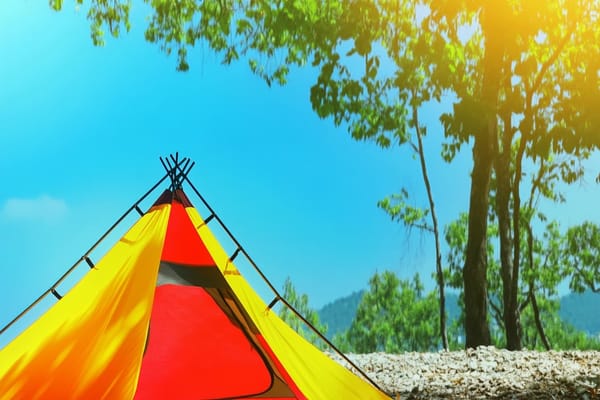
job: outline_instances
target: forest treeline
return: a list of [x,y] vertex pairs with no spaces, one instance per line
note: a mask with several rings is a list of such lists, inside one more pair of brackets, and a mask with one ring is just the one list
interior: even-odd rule
[[[558,315],[565,322],[572,325],[575,329],[591,335],[600,337],[600,314],[598,314],[598,305],[600,301],[600,294],[589,291],[582,293],[569,293],[562,295],[559,299],[560,304]],[[322,327],[325,327],[327,337],[331,339],[336,334],[346,331],[350,326],[356,314],[357,309],[365,290],[358,290],[346,296],[337,298],[317,309],[318,316]],[[451,291],[447,295],[446,310],[450,323],[460,317],[461,311],[458,294]]]
[[[361,329],[357,329],[358,324],[380,323],[375,316],[366,317],[364,314],[357,318],[357,310],[366,291],[361,291],[335,301],[311,315],[318,328],[342,351],[352,353],[367,353],[380,351],[393,352],[418,351],[436,351],[441,349],[441,342],[435,331],[437,320],[435,312],[438,303],[427,297],[418,301],[426,301],[420,306],[433,312],[434,318],[429,318],[416,329],[406,329],[396,324],[397,333],[392,334],[389,328],[394,326],[388,323],[388,329],[371,329],[371,325],[366,325]],[[548,321],[547,334],[554,350],[600,350],[600,321],[597,315],[597,296],[593,297],[592,291],[582,294],[571,294],[557,299],[552,310],[543,318]],[[450,293],[447,302],[448,310],[447,314],[449,323],[450,350],[464,349],[464,338],[461,330],[460,319],[462,312],[457,294]],[[324,349],[329,349],[321,340],[307,328],[299,329],[300,321],[292,322],[289,313],[284,319],[289,323],[295,324],[294,329],[304,335],[314,344]],[[409,298],[414,298],[415,294],[410,287],[410,281],[403,282],[387,270],[382,275],[387,275],[391,281],[402,282],[395,290],[409,290],[403,295]],[[526,349],[546,350],[538,338],[528,336],[524,345]],[[503,346],[502,332],[493,323],[494,345]],[[417,308],[409,306],[404,314],[420,315]],[[408,340],[403,339],[408,335],[424,335]],[[410,317],[403,320],[407,322],[415,320]],[[396,293],[396,297],[402,297],[401,293]]]
[[[558,285],[567,285],[573,293],[592,293],[586,283],[586,270],[592,275],[600,262],[600,227],[588,221],[561,232],[556,222],[549,223],[542,238],[523,241],[523,270],[520,287],[524,288],[518,297],[520,307],[522,344],[525,348],[542,350],[589,349],[600,350],[600,338],[578,329],[559,315],[561,300]],[[391,271],[377,272],[370,278],[367,289],[361,295],[352,321],[348,329],[333,336],[332,341],[341,351],[362,353],[379,351],[392,352],[417,351],[434,351],[444,347],[437,328],[438,314],[438,297],[435,291],[426,293],[418,272],[411,280],[403,280]],[[458,309],[453,312],[448,331],[449,349],[464,348],[464,306],[461,279],[466,232],[466,214],[445,228],[445,238],[449,247],[444,270],[448,285],[458,297],[457,303]],[[488,301],[492,308],[490,315],[490,330],[493,344],[498,347],[506,347],[501,288],[500,267],[497,250],[488,245]],[[320,322],[316,311],[310,308],[307,296],[298,294],[288,278],[283,293],[298,310],[309,316],[309,320],[323,332],[328,327]],[[314,343],[323,346],[318,338],[299,327],[297,318],[287,311],[281,316],[298,331]],[[497,234],[494,224],[490,224],[490,238]]]

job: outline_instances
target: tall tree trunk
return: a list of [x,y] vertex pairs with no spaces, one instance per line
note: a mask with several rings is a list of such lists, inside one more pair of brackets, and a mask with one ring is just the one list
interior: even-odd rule
[[415,124],[418,143],[418,150],[423,178],[427,193],[431,215],[435,243],[436,257],[436,270],[437,282],[439,290],[439,327],[443,348],[448,351],[449,348],[447,335],[446,320],[445,295],[445,284],[442,266],[442,256],[441,251],[439,229],[435,204],[428,174],[421,131],[419,123],[417,104],[413,104],[413,117]]
[[499,84],[502,75],[503,43],[503,18],[497,18],[498,2],[507,8],[505,0],[490,4],[482,10],[482,26],[485,39],[485,52],[483,64],[483,79],[481,91],[481,101],[486,110],[485,123],[475,137],[473,151],[473,167],[471,182],[466,260],[463,271],[465,310],[465,322],[466,348],[492,344],[487,318],[487,221],[489,202],[489,191],[491,172],[497,140],[497,108]]
[[491,156],[489,148],[489,140],[481,136],[476,138],[473,150],[474,162],[471,187],[469,213],[467,246],[465,266],[463,270],[465,313],[465,321],[466,347],[474,347],[491,344],[491,339],[487,319],[487,220],[491,166]]
[[[496,211],[498,218],[500,245],[501,274],[503,286],[503,313],[504,329],[507,343],[506,344],[508,350],[520,350],[522,346],[521,341],[521,329],[518,299],[518,280],[514,281],[515,263],[518,269],[518,261],[514,259],[513,246],[519,246],[519,238],[512,236],[511,227],[512,216],[510,212],[510,199],[512,192],[510,169],[512,154],[511,150],[512,140],[511,114],[507,113],[503,118],[504,123],[501,148],[496,159],[495,169],[497,185],[496,194]],[[521,182],[515,178],[515,184]]]

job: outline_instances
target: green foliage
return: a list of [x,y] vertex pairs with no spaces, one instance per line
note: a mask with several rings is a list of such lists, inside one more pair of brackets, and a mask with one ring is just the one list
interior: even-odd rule
[[[546,332],[550,339],[553,349],[571,350],[576,349],[599,349],[598,342],[600,335],[600,316],[597,311],[597,305],[600,300],[600,294],[586,292],[582,294],[572,293],[558,299],[548,300],[544,298],[538,299]],[[333,321],[349,321],[336,327],[336,332],[331,339],[338,348],[345,352],[355,352],[348,340],[346,332],[356,315],[358,300],[353,307],[349,307],[348,297],[329,304],[328,313],[320,313],[322,321],[331,327]],[[448,335],[451,350],[459,350],[464,348],[464,342],[463,323],[461,319],[463,304],[459,297],[451,292],[447,294],[447,305],[449,325]],[[543,346],[534,325],[533,316],[529,307],[524,310],[521,317],[524,322],[524,338],[525,348],[543,350]],[[496,335],[496,340],[500,342],[504,339]],[[496,334],[503,335],[497,329]],[[557,301],[560,306],[557,312]],[[335,315],[336,319],[329,319]]]
[[[328,304],[318,311],[321,321],[328,326],[328,336],[337,347],[344,352],[357,352],[349,342],[347,332],[356,316],[359,304],[366,291],[360,291],[334,301]],[[462,322],[459,322],[463,305],[459,301],[458,296],[453,293],[446,293],[446,305],[448,320],[453,323],[450,325],[449,336],[451,344],[451,349],[456,350],[460,349],[464,347],[464,342],[460,342],[462,335]],[[436,317],[436,320],[431,322],[434,326],[438,322]]]
[[[570,282],[571,287],[583,288],[580,272],[590,272],[590,265],[576,268],[568,261],[569,255],[568,245],[570,234],[579,227],[570,228],[566,234],[560,232],[559,226],[555,221],[547,224],[540,239],[535,239],[533,246],[533,267],[526,262],[522,280],[534,283],[544,329],[553,349],[599,349],[600,341],[596,338],[589,336],[588,332],[582,331],[585,321],[580,322],[577,329],[561,316],[557,288],[564,281]],[[538,332],[534,329],[531,308],[527,307],[522,314],[524,337],[523,343],[529,348],[542,348]]]
[[[529,297],[530,283],[532,281],[545,332],[553,349],[597,349],[599,345],[598,340],[579,330],[584,328],[585,322],[577,321],[578,329],[559,316],[560,302],[557,289],[562,282],[567,281],[573,290],[592,289],[599,279],[594,274],[599,261],[596,257],[600,229],[597,225],[587,222],[571,228],[565,233],[561,233],[557,222],[551,222],[546,225],[540,238],[534,238],[532,253],[533,266],[529,264],[526,239],[521,241],[523,273],[521,275],[521,291],[518,296],[521,307],[522,336],[523,344],[527,349],[544,349],[535,321]],[[488,298],[491,309],[491,329],[494,343],[501,348],[505,343],[502,310],[502,287],[497,256],[492,240],[498,236],[498,229],[493,223],[488,228],[488,272],[487,276]],[[447,258],[448,267],[445,272],[449,286],[461,290],[461,276],[464,263],[464,250],[466,245],[467,215],[462,213],[458,220],[447,225],[445,232],[446,241],[449,247]],[[460,334],[455,324],[450,330],[450,339]]]
[[[356,351],[350,342],[348,336],[348,331],[344,330],[335,334],[331,340],[334,345],[343,353],[356,353]],[[354,317],[354,315],[351,316]]]
[[562,260],[566,266],[567,270],[571,275],[570,286],[571,290],[580,293],[587,289],[589,289],[595,292],[600,292],[600,226],[588,221],[570,228],[566,233],[565,246]]
[[403,188],[400,193],[389,196],[378,202],[378,207],[382,209],[390,216],[393,221],[399,221],[409,228],[417,227],[416,228],[432,232],[433,229],[427,220],[429,214],[429,210],[416,207],[410,205],[407,202],[409,196],[407,190]]
[[[107,28],[110,35],[116,38],[119,36],[123,27],[128,33],[131,27],[129,19],[130,18],[131,0],[91,0],[88,12],[87,17],[90,22],[91,36],[94,45],[101,46],[105,45],[104,35],[105,33],[103,27]],[[49,4],[52,9],[56,11],[61,11],[63,4],[63,0],[49,0]],[[84,0],[74,0],[79,5],[84,4]]]
[[401,280],[392,272],[386,271],[380,274],[376,272],[369,281],[369,289],[364,295],[358,307],[355,318],[346,335],[347,346],[343,339],[337,341],[343,345],[361,353],[381,351],[393,353],[405,351],[428,351],[437,350],[440,346],[440,339],[437,334],[436,324],[437,318],[437,301],[434,292],[427,295],[423,294],[423,287],[418,274],[411,281]]
[[[467,241],[468,214],[461,213],[458,219],[449,223],[445,228],[444,236],[448,247],[446,258],[447,266],[444,270],[445,279],[449,287],[460,290],[462,289],[462,272],[465,262],[465,256]],[[498,263],[495,257],[495,251],[492,241],[487,241],[488,267],[488,278],[497,275]],[[492,237],[497,236],[498,232],[497,226],[489,223],[487,231],[488,237]]]
[[[324,334],[327,332],[327,326],[320,323],[318,313],[309,306],[309,300],[307,294],[298,294],[289,277],[285,279],[282,296],[292,307],[310,323],[314,327],[321,333]],[[279,310],[279,317],[285,322],[295,331],[301,335],[310,342],[319,347],[323,348],[325,345],[316,333],[311,329],[292,311],[283,304]]]
[[[578,157],[586,157],[586,149],[597,148],[599,144],[597,112],[593,118],[591,110],[600,99],[598,87],[599,50],[596,45],[600,32],[593,27],[598,21],[598,11],[600,7],[597,2],[554,0],[534,3],[521,1],[510,2],[508,8],[501,10],[500,3],[488,6],[480,0],[456,7],[449,14],[446,6],[436,9],[432,0],[433,19],[438,21],[445,17],[448,22],[455,20],[457,30],[462,27],[459,17],[479,10],[472,41],[458,43],[459,47],[483,40],[481,34],[488,35],[483,19],[487,12],[492,12],[494,20],[507,22],[511,28],[503,32],[503,43],[501,59],[505,65],[498,65],[502,78],[499,87],[498,121],[501,135],[510,135],[512,144],[521,142],[525,147],[525,153],[534,160],[539,157],[545,158],[552,153],[572,154]],[[484,122],[482,118],[488,111],[479,98],[478,87],[464,84],[453,87],[458,98],[452,113],[444,115],[442,119],[448,136],[454,138],[454,145],[465,143],[469,137],[476,136]],[[467,56],[467,62],[474,64],[472,82],[482,82],[481,64],[486,60],[482,52],[471,51]],[[577,173],[571,173],[568,160],[563,166],[566,170],[562,178],[568,182],[577,177]],[[450,159],[456,151],[455,147],[448,149],[447,154]],[[504,125],[506,121],[512,121],[511,126]],[[507,114],[518,118],[506,119]]]

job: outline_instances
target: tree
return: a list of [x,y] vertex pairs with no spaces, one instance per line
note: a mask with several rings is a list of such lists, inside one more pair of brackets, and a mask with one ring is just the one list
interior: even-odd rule
[[[520,241],[522,258],[520,262],[523,269],[520,278],[518,298],[518,306],[522,324],[521,338],[522,344],[531,349],[568,349],[572,348],[587,349],[597,348],[598,342],[586,336],[559,318],[558,314],[560,299],[557,287],[563,282],[568,281],[572,289],[582,291],[590,287],[591,282],[583,285],[583,279],[594,275],[593,258],[587,258],[587,263],[579,263],[579,255],[586,257],[586,249],[590,249],[587,254],[593,253],[596,245],[593,232],[600,229],[591,227],[589,222],[568,229],[566,233],[561,233],[558,222],[552,221],[542,227],[542,235],[535,237],[531,227],[527,226],[528,235]],[[499,230],[496,224],[489,224],[487,236],[492,240],[488,242],[488,300],[491,310],[491,335],[493,343],[499,346],[506,346],[508,340],[506,332],[503,301],[504,301],[499,254],[493,245],[493,240],[498,238]],[[451,287],[460,290],[460,278],[466,244],[467,214],[461,214],[460,218],[446,226],[445,235],[449,248],[447,259],[448,268],[444,271]],[[589,234],[584,234],[585,239],[577,241],[581,247],[575,246],[569,251],[570,242],[574,232],[580,232],[582,225]],[[583,347],[572,347],[576,345]]]
[[[572,325],[562,320],[558,314],[560,303],[557,299],[541,299],[540,303],[541,317],[544,321],[544,325],[547,338],[553,350],[600,350],[600,341],[586,333],[577,329]],[[531,308],[527,308],[523,313],[523,345],[530,349],[541,350],[548,349],[548,345],[544,343],[536,328],[531,311]]]
[[[575,162],[589,156],[590,149],[598,147],[598,139],[585,139],[600,126],[591,117],[590,109],[600,98],[597,93],[598,50],[593,43],[598,34],[597,30],[592,26],[599,17],[593,13],[600,7],[592,2],[557,2],[541,8],[524,9],[519,13],[515,13],[515,22],[527,26],[512,45],[505,57],[498,117],[501,128],[498,137],[495,171],[498,183],[496,202],[496,208],[499,222],[505,309],[504,313],[507,325],[508,347],[512,349],[520,348],[519,328],[517,300],[520,264],[520,246],[514,244],[519,242],[522,222],[520,190],[523,174],[524,157],[540,164],[539,170],[544,171],[547,158],[562,153],[573,156],[558,164],[563,180],[568,183],[572,182],[583,173]],[[578,86],[591,79],[596,74],[595,87],[588,95],[589,90]],[[580,96],[588,97],[587,101],[581,102],[581,111],[571,108]],[[572,68],[573,59],[581,63],[579,68]],[[554,175],[548,173],[543,179],[553,179]]]
[[[379,202],[378,206],[388,213],[392,219],[401,222],[410,229],[415,227],[421,230],[430,232],[434,236],[436,265],[435,274],[439,296],[439,333],[444,350],[449,350],[446,318],[445,281],[443,271],[439,224],[426,160],[423,137],[427,129],[420,124],[417,101],[412,101],[412,118],[408,124],[414,127],[417,144],[411,142],[412,149],[419,157],[421,172],[428,199],[429,208],[424,209],[416,208],[406,203],[408,192],[403,188],[400,194],[390,196]],[[412,97],[417,98],[414,91]],[[430,222],[426,221],[429,215]]]
[[[317,311],[309,307],[309,299],[307,294],[297,292],[288,276],[284,283],[282,297],[301,315],[316,329],[324,335],[327,331],[327,326],[320,323]],[[279,315],[281,319],[295,331],[317,347],[324,348],[324,344],[316,333],[311,329],[283,304],[279,310]]]
[[381,351],[392,353],[407,351],[428,351],[437,350],[440,346],[440,340],[436,334],[435,323],[437,313],[435,293],[423,294],[423,286],[417,273],[412,281],[398,279],[396,275],[388,270],[380,274],[376,273],[369,279],[369,289],[363,296],[359,304],[355,318],[346,334],[346,339],[349,347],[355,351],[363,353]]
[[[465,270],[465,297],[471,289],[467,275],[482,280],[485,260],[481,253],[485,247],[477,238],[483,238],[485,197],[483,193],[490,183],[489,172],[493,166],[497,186],[495,204],[498,219],[505,324],[508,339],[507,348],[515,349],[520,347],[518,303],[517,298],[520,266],[521,210],[520,195],[524,156],[535,162],[542,162],[553,153],[572,154],[576,159],[585,158],[591,149],[598,147],[598,123],[591,110],[598,101],[598,49],[595,44],[597,36],[598,3],[586,1],[514,2],[503,1],[478,6],[478,10],[484,51],[480,76],[482,84],[480,94],[462,96],[455,105],[454,113],[444,117],[447,128],[454,132],[455,146],[467,141],[474,131],[488,132],[485,136],[474,134],[474,164],[472,184],[469,232]],[[559,165],[565,182],[572,182],[579,172],[570,162]],[[472,263],[479,254],[481,271]],[[474,299],[484,297],[473,287]],[[584,82],[591,84],[592,88],[584,88]],[[486,125],[487,131],[476,127]],[[506,25],[513,28],[509,31],[505,30]]]
[[[440,101],[442,93],[454,99],[453,112],[442,117],[448,142],[444,155],[450,160],[463,143],[472,143],[473,157],[465,264],[463,270],[466,342],[467,347],[489,344],[491,339],[487,322],[487,231],[490,181],[494,168],[498,182],[497,209],[499,223],[502,272],[504,278],[506,327],[510,333],[509,348],[518,348],[518,314],[515,310],[520,260],[520,233],[520,183],[524,155],[533,160],[551,153],[562,152],[579,157],[598,147],[600,89],[598,72],[600,68],[599,3],[591,0],[510,1],[402,0],[303,1],[239,0],[151,0],[152,13],[145,37],[168,53],[177,52],[179,70],[188,70],[188,50],[202,41],[222,55],[225,64],[246,56],[251,69],[269,83],[285,83],[290,68],[310,63],[320,74],[311,91],[311,104],[319,116],[347,126],[349,132],[356,140],[372,140],[384,147],[407,142],[411,110],[430,100]],[[114,36],[129,28],[130,1],[126,0],[91,0],[89,13],[94,43],[103,44],[103,26]],[[61,9],[62,0],[49,0],[54,8]]]
[[589,221],[587,221],[579,225],[569,228],[566,234],[562,261],[566,267],[568,273],[571,277],[569,286],[571,290],[580,293],[587,289],[600,294],[600,226]]
[[[566,281],[573,292],[580,293],[597,288],[600,261],[598,249],[600,245],[600,227],[596,224],[587,221],[569,228],[565,233],[561,233],[557,222],[550,222],[545,228],[541,240],[534,240],[530,226],[528,232],[529,261],[522,261],[526,266],[523,281],[529,282],[529,291],[533,314],[525,314],[524,318],[534,319],[537,333],[527,327],[531,322],[524,321],[524,344],[533,349],[539,344],[535,340],[539,338],[545,349],[599,349],[600,343],[596,338],[590,338],[585,332],[580,332],[558,317],[559,302],[557,288],[559,284]],[[534,292],[534,284],[541,293],[540,306],[536,305],[537,301]],[[534,264],[534,268],[528,267]]]

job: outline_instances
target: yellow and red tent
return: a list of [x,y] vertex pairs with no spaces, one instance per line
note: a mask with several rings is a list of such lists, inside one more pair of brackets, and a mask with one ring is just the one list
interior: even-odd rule
[[167,169],[172,184],[91,270],[48,311],[0,351],[0,399],[46,400],[87,399],[191,400],[208,399],[338,399],[349,400],[390,399],[381,390],[342,367],[291,329],[262,301],[233,264],[234,256],[227,255],[209,228],[208,222],[214,218],[214,213],[204,221],[180,186],[183,180],[189,181],[180,161],[174,158]]

